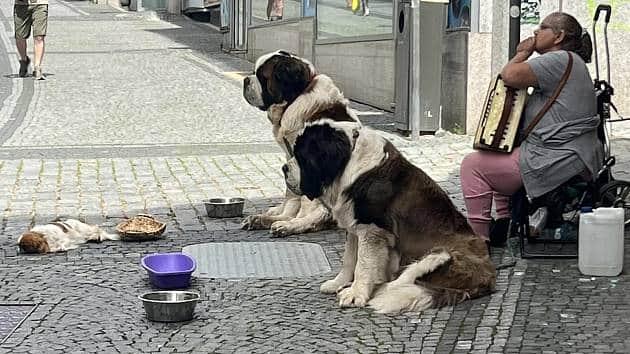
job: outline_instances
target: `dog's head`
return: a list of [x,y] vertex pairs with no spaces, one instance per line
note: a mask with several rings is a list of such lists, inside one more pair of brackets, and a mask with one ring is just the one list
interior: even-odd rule
[[356,123],[348,122],[337,122],[333,124],[331,120],[323,120],[306,126],[301,135],[297,138],[294,149],[294,157],[287,162],[282,168],[287,186],[290,190],[299,195],[304,195],[311,199],[319,198],[323,193],[325,188],[330,186],[343,172],[350,159],[359,127]]
[[249,104],[265,111],[273,104],[280,104],[285,102],[290,105],[294,100],[304,92],[316,74],[314,66],[308,61],[304,59],[293,55],[285,51],[281,50],[261,56],[256,62],[254,74],[246,77],[243,83],[243,95]]
[[46,253],[50,251],[50,248],[43,234],[36,232],[29,231],[20,236],[18,240],[18,244],[20,248],[21,252],[28,253]]

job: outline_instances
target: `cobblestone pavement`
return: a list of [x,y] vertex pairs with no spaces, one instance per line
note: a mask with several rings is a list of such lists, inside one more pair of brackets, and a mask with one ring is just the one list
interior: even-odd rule
[[[12,9],[10,0],[0,3],[0,159],[0,304],[38,304],[37,308],[0,347],[2,353],[147,352],[246,353],[263,352],[549,352],[630,352],[630,277],[594,278],[580,276],[575,260],[517,260],[516,266],[500,270],[495,294],[438,310],[394,316],[380,316],[363,309],[338,309],[334,297],[318,293],[319,284],[334,273],[298,278],[260,279],[194,279],[191,287],[202,295],[194,321],[181,324],[152,323],[146,319],[137,295],[152,288],[138,262],[144,254],[179,250],[189,244],[217,241],[273,241],[265,231],[246,232],[239,229],[240,219],[208,219],[200,200],[219,195],[247,197],[246,215],[280,201],[284,190],[280,169],[283,157],[273,142],[264,114],[248,106],[242,98],[237,73],[251,70],[251,64],[219,52],[220,34],[180,17],[158,18],[154,13],[128,13],[82,1],[51,1],[48,47],[45,62],[46,81],[16,78],[18,64],[11,37]],[[123,217],[146,211],[168,222],[165,240],[141,243],[113,242],[86,245],[66,253],[41,256],[19,255],[15,245],[16,237],[28,227],[58,215],[78,216],[112,229]],[[391,134],[387,114],[357,104],[363,120],[383,130],[406,155],[441,184],[462,209],[457,166],[471,145],[471,137],[451,135],[425,136],[413,141]],[[282,241],[314,242],[322,246],[333,270],[339,269],[343,244],[341,232],[334,230],[286,238]],[[619,178],[630,179],[630,133],[619,129],[615,146],[619,161],[616,171]],[[502,262],[503,253],[494,249],[495,261]]]

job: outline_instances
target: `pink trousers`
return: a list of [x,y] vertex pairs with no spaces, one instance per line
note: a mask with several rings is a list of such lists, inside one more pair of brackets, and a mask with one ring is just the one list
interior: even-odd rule
[[520,153],[518,147],[511,154],[507,154],[484,151],[475,151],[465,157],[462,162],[460,171],[461,185],[467,211],[469,224],[478,235],[485,239],[489,239],[489,227],[491,219],[492,202],[494,198],[497,219],[509,217],[510,213],[508,205],[510,196],[522,186],[522,182],[519,165]]

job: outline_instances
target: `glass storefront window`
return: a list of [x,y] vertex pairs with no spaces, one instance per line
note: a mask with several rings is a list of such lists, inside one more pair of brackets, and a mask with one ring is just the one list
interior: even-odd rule
[[142,3],[142,7],[147,10],[165,10],[167,7],[167,0],[143,0]]
[[363,36],[390,34],[392,33],[392,24],[393,0],[317,0],[317,19],[318,39],[328,39]]
[[258,25],[286,19],[295,19],[301,17],[302,7],[302,1],[298,0],[251,0],[251,25]]

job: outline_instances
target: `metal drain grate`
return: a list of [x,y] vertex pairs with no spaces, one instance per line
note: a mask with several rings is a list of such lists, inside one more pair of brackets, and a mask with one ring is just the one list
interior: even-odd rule
[[0,344],[7,340],[9,337],[21,324],[35,309],[37,305],[29,304],[0,304]]
[[186,246],[182,251],[192,256],[197,261],[197,270],[192,274],[199,277],[214,278],[266,278],[303,277],[321,274],[332,271],[330,265],[320,245],[311,243],[289,242],[233,242],[229,243],[209,243]]

